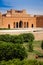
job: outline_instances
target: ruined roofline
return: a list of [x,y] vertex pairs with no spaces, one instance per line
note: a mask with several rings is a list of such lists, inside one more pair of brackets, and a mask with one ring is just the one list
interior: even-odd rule
[[8,14],[14,15],[15,14],[20,14],[18,13],[22,14],[26,14],[32,17],[43,17],[43,15],[32,15],[27,13],[25,9],[21,10],[9,9],[11,10],[7,10],[6,13],[2,14],[0,11],[0,16],[6,16]]
[[34,15],[34,17],[43,17],[43,15]]
[[8,12],[11,13],[26,13],[26,10],[25,9],[21,10],[9,9],[11,10],[7,10],[7,14]]
[[[17,18],[18,16],[24,17],[26,15],[26,17],[27,17],[31,15],[26,13],[26,10],[23,9],[23,10],[14,10],[14,9],[7,10],[7,12],[1,16],[14,17],[15,15]],[[17,15],[17,16],[16,15]]]

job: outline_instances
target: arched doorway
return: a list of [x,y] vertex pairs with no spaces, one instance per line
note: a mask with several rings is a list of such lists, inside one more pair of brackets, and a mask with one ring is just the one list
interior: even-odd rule
[[27,29],[28,27],[28,21],[27,23]]
[[8,29],[10,29],[10,24],[8,24]]
[[32,23],[32,29],[34,27]]
[[23,22],[21,20],[19,23],[19,28],[22,28]]
[[16,22],[16,28],[18,28],[18,22]]

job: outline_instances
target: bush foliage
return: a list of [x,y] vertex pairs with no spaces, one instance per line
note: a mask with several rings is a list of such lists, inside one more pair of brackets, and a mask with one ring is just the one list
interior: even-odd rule
[[0,65],[43,65],[43,62],[35,60],[28,60],[26,59],[21,61],[18,59],[15,59],[7,61],[2,61],[1,60]]
[[26,56],[27,58],[27,53],[25,49],[22,45],[23,44],[15,44],[7,42],[0,42],[0,60],[7,60],[15,58],[20,58],[18,59],[23,60]]
[[[14,35],[4,34],[6,35],[0,35],[0,60],[7,60],[15,58],[20,58],[18,59],[23,60],[26,56],[27,58],[27,53],[24,46],[21,44],[25,42],[30,42],[31,40],[31,43],[34,39],[34,35],[30,33],[25,33],[27,34]],[[31,49],[32,51],[32,47],[31,45]],[[13,45],[13,43],[14,43],[14,44]]]
[[31,33],[27,33],[23,34],[19,34],[22,36],[24,42],[29,42],[34,40],[34,35]]
[[33,50],[33,43],[31,42],[29,42],[28,47],[29,52],[32,52]]
[[12,35],[6,34],[4,35],[0,35],[0,41],[10,42],[15,43],[23,43],[23,39],[20,35],[16,36],[18,35]]
[[22,43],[32,41],[34,40],[34,35],[31,33],[24,33],[26,34],[14,35],[4,34],[6,35],[0,35],[0,41],[10,42],[15,43]]

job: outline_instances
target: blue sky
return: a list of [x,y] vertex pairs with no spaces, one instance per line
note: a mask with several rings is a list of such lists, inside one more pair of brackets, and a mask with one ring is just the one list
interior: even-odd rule
[[5,12],[7,10],[11,9],[15,9],[19,10],[26,9],[26,11],[30,14],[42,14],[43,16],[43,0],[0,0],[0,11]]

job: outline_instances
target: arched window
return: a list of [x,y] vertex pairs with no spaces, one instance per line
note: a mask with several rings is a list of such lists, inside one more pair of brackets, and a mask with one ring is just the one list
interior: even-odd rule
[[32,23],[32,29],[34,27]]
[[22,28],[22,26],[23,22],[21,20],[19,23],[19,27]]
[[8,28],[10,29],[10,24],[8,24]]

